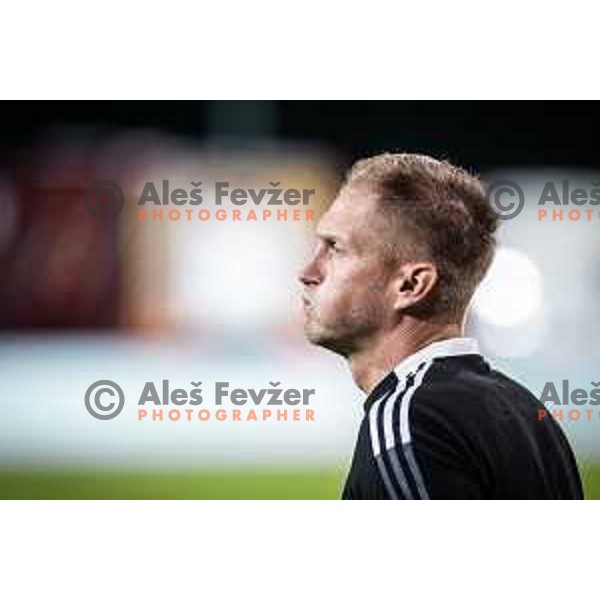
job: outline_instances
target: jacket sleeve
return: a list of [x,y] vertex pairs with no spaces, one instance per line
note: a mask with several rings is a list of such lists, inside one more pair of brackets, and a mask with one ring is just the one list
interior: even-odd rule
[[429,390],[421,388],[412,398],[409,406],[402,408],[401,404],[386,411],[384,405],[372,418],[370,432],[374,440],[372,453],[380,483],[381,496],[390,499],[482,499],[485,495],[485,483],[482,469],[463,426],[455,421],[455,416],[450,409],[448,396],[436,390]]

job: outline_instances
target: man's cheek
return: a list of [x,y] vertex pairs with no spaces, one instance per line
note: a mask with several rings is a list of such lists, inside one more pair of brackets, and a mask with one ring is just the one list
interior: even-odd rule
[[333,282],[323,283],[316,295],[314,308],[315,310],[315,317],[329,319],[331,315],[335,315],[342,308],[343,298],[340,292],[340,288],[334,285]]

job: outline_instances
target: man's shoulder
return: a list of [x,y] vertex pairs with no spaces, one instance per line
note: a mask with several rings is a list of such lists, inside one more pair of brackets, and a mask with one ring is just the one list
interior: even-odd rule
[[429,414],[436,412],[452,420],[469,420],[490,417],[501,419],[516,411],[520,414],[535,415],[541,404],[528,388],[506,374],[494,368],[480,355],[470,355],[463,357],[447,357],[434,360],[429,365],[420,385],[415,388],[411,405],[411,412],[416,416]]

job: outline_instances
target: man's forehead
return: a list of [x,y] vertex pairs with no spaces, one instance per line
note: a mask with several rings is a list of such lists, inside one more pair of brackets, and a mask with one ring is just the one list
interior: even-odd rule
[[355,231],[364,229],[365,221],[373,222],[375,216],[377,212],[378,200],[375,194],[365,189],[350,187],[344,187],[339,193],[321,219],[316,230],[320,233],[351,233]]

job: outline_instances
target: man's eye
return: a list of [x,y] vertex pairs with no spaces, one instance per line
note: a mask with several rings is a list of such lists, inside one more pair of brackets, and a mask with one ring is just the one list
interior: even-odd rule
[[336,241],[338,240],[328,240],[328,245],[334,252],[338,252],[340,250],[339,243]]

